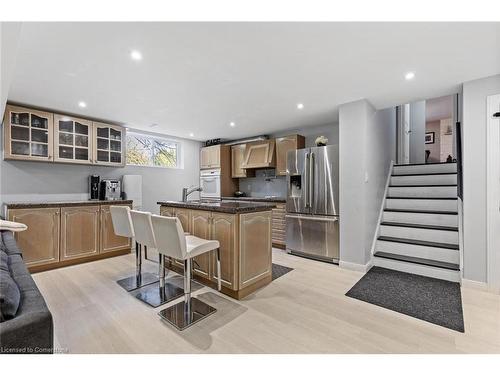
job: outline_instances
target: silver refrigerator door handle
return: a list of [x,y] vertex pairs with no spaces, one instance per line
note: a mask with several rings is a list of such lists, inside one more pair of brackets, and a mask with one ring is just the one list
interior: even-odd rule
[[315,155],[312,151],[310,154],[309,167],[309,183],[308,187],[309,195],[308,201],[309,199],[309,207],[312,207],[312,205],[314,201],[314,177]]
[[334,222],[339,220],[338,217],[324,217],[305,215],[294,215],[286,214],[285,217],[286,218],[301,219],[315,221],[323,221],[321,222],[329,221]]
[[304,187],[305,204],[305,208],[309,207],[309,179],[309,173],[310,155],[311,154],[307,153],[305,154],[304,179],[303,183]]

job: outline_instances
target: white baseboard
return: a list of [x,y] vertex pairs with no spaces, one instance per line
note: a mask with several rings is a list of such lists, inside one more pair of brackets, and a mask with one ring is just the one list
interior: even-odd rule
[[490,286],[485,282],[481,282],[473,280],[466,279],[462,279],[462,280],[461,284],[462,288],[468,288],[491,293],[496,294],[500,294],[500,288],[497,288]]
[[371,260],[366,264],[359,264],[340,260],[339,263],[339,267],[345,269],[359,272],[366,273],[373,265]]

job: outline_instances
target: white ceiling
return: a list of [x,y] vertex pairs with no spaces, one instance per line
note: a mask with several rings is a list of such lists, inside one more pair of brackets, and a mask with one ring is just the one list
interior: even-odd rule
[[[123,123],[131,127],[183,137],[193,133],[195,139],[236,138],[300,127],[337,122],[339,104],[366,97],[378,109],[419,99],[441,96],[457,92],[461,82],[500,73],[500,24],[454,23],[232,23],[24,23],[22,29],[16,72],[9,94],[9,100]],[[132,61],[129,56],[132,49],[141,50],[143,61]],[[409,83],[402,78],[407,71],[415,71],[417,77]],[[84,110],[78,107],[79,100],[89,104]],[[295,107],[299,101],[306,107],[301,112]],[[228,127],[231,120],[237,124],[234,128]]]
[[430,122],[439,120],[443,119],[452,118],[453,108],[453,96],[445,96],[443,97],[435,98],[425,101],[426,111],[426,122]]

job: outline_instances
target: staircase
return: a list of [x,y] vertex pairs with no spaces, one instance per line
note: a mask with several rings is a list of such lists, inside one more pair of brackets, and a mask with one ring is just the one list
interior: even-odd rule
[[460,282],[460,260],[458,222],[457,176],[457,163],[437,163],[430,164],[394,165],[388,187],[377,239],[374,248],[374,265],[397,270],[456,282]]

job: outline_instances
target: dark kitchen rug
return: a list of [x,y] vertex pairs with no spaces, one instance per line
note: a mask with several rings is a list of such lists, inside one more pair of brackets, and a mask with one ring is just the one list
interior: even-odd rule
[[272,279],[273,281],[284,275],[293,270],[293,268],[291,268],[273,263],[272,264]]
[[346,294],[346,296],[360,300],[429,322],[438,325],[460,332],[464,332],[464,325],[461,296],[460,284],[453,282],[392,270],[379,267],[372,267]]

